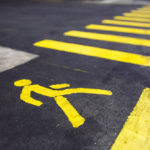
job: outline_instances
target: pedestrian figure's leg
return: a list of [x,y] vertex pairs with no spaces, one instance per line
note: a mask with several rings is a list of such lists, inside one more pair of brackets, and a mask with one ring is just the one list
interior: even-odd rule
[[68,98],[66,98],[62,96],[57,96],[59,97],[55,97],[55,100],[58,105],[63,111],[66,115],[74,128],[77,128],[85,122],[85,120],[76,110],[70,103],[67,99]]

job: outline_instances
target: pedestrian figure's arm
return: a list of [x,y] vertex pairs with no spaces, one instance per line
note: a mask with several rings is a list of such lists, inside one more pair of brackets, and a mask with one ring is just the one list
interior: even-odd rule
[[41,106],[43,103],[42,102],[31,97],[31,92],[32,92],[30,88],[31,87],[26,86],[28,87],[24,87],[22,90],[22,92],[20,96],[20,99],[27,103],[37,106]]

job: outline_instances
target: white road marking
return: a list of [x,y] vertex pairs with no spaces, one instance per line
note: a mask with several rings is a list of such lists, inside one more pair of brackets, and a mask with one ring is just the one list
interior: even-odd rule
[[83,3],[87,3],[98,4],[118,4],[131,5],[131,4],[136,5],[145,5],[150,4],[150,2],[144,1],[139,1],[141,0],[136,1],[132,0],[101,0],[103,1],[95,0],[86,0],[88,1],[84,1]]
[[13,68],[19,65],[21,65],[26,63],[33,59],[37,58],[38,56],[38,55],[26,52],[20,51],[13,49],[5,47],[0,46],[0,72],[2,72]]

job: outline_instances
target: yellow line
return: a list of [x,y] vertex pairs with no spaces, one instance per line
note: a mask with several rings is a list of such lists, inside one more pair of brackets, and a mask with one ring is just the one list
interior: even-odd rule
[[145,46],[150,47],[150,40],[137,38],[130,37],[124,36],[120,36],[116,35],[106,34],[95,33],[89,32],[77,31],[73,30],[75,31],[69,31],[63,34],[66,36],[70,36],[74,37],[83,38],[95,40],[99,40],[113,42],[127,44],[137,45],[141,46]]
[[55,100],[58,106],[61,108],[68,118],[68,119],[71,123],[74,128],[77,128],[83,124],[84,124],[85,120],[76,110],[66,98],[62,96],[57,96],[59,97],[55,97]]
[[145,23],[133,22],[124,21],[112,20],[103,20],[102,23],[107,24],[113,24],[118,25],[131,26],[141,27],[150,28],[150,24],[149,23]]
[[150,67],[150,57],[148,56],[144,56],[142,55],[129,53],[125,52],[121,52],[119,51],[106,49],[89,46],[76,44],[64,42],[57,41],[51,40],[44,40],[34,43],[34,47],[35,46],[52,49],[60,51],[64,51],[66,52],[73,53],[90,56],[107,59],[121,62],[134,64],[139,65],[146,66]]
[[120,133],[111,149],[112,150],[150,150],[150,88],[145,88],[147,89],[144,89],[140,98],[138,102],[134,108],[132,112],[128,118],[123,128]]
[[143,29],[133,28],[124,27],[114,26],[103,25],[89,24],[91,25],[87,25],[86,28],[87,29],[99,30],[110,31],[121,32],[128,33],[137,34],[141,34],[150,35],[150,30]]
[[121,20],[131,21],[144,22],[150,22],[150,19],[140,18],[129,17],[121,16],[115,16],[114,19]]
[[146,11],[138,10],[132,10],[131,13],[141,13],[146,14],[150,14],[150,11],[146,10],[148,11],[144,10]]
[[150,18],[150,15],[146,15],[138,13],[125,13],[122,15],[127,16],[128,16],[132,17],[130,16],[135,17],[148,18]]
[[140,8],[136,10],[145,11],[150,11],[150,8]]

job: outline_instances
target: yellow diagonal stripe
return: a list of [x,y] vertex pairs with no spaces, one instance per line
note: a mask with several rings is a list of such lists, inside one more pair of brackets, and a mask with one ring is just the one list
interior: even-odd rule
[[150,28],[150,24],[149,23],[145,23],[133,22],[124,21],[112,20],[103,20],[102,23],[107,24],[112,24],[119,25],[130,26],[141,27]]
[[129,17],[121,16],[115,16],[114,19],[121,20],[131,21],[142,22],[150,22],[150,19],[142,18]]
[[75,31],[69,31],[63,34],[66,36],[70,36],[74,37],[83,38],[95,40],[100,40],[105,41],[118,43],[129,44],[135,45],[144,46],[150,47],[150,40],[137,38],[130,37],[124,36],[120,36],[116,35],[106,34],[95,33],[89,32],[77,31],[73,30]]
[[89,24],[91,25],[87,25],[86,28],[86,29],[99,30],[109,31],[118,32],[128,33],[137,34],[141,34],[150,35],[150,30],[146,29],[131,28],[125,27],[113,26],[103,25]]
[[150,150],[150,88],[145,88],[147,89],[144,89],[141,96],[139,100],[129,117],[120,133],[111,149],[112,150]]
[[137,54],[128,53],[126,52],[122,52],[114,50],[100,48],[89,46],[77,44],[70,43],[57,41],[51,40],[44,40],[37,42],[33,45],[36,46],[51,49],[72,53],[73,53],[90,56],[107,59],[121,62],[134,64],[139,65],[146,66],[150,67],[150,58],[149,56],[145,56]]
[[150,18],[150,15],[146,15],[138,13],[125,13],[122,15],[127,16],[128,16],[132,17],[130,16],[135,17],[148,18]]
[[150,11],[150,8],[138,8],[140,9],[136,9],[139,10]]
[[150,10],[148,11],[149,10],[142,11],[144,10],[132,10],[131,13],[141,13],[146,14],[150,14]]

